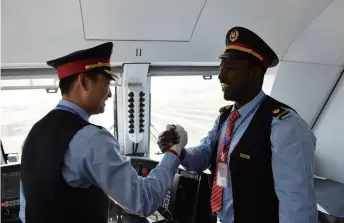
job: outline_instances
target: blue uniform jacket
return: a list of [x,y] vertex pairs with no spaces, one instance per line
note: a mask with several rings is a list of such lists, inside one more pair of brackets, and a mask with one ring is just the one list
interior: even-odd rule
[[[177,170],[180,163],[179,159],[173,153],[166,153],[157,167],[153,169],[147,177],[140,177],[132,166],[129,158],[119,154],[120,147],[116,139],[105,129],[100,129],[92,125],[88,125],[77,132],[72,139],[66,152],[64,157],[63,176],[67,183],[72,187],[83,188],[95,185],[102,189],[107,195],[117,203],[133,212],[147,216],[156,210],[162,203],[169,186],[172,184],[173,178]],[[78,106],[68,101],[60,100],[59,105],[66,106],[76,111],[83,119],[88,120],[88,116],[86,112]],[[20,218],[25,223],[25,199],[21,185],[20,208]]]
[[[292,110],[284,108],[291,112],[280,120],[274,117],[271,124],[272,162],[272,166],[276,193],[278,197],[280,207],[279,209],[280,223],[313,223],[317,222],[317,206],[313,184],[315,156],[316,138],[305,121]],[[213,145],[212,140],[217,134],[217,127],[219,123],[219,118],[217,118],[213,127],[206,137],[201,140],[201,144],[195,147],[186,149],[186,154],[182,164],[187,170],[196,171],[202,171],[209,168],[210,164]],[[262,90],[253,100],[238,110],[241,116],[235,123],[233,129],[236,129],[231,142],[229,152],[232,152],[242,136],[259,106],[255,105],[266,95]],[[220,220],[224,223],[233,223],[234,221],[232,192],[231,188],[230,171],[228,167],[228,184],[223,193],[223,207],[217,214]],[[219,138],[220,142],[223,140],[228,120],[223,124]],[[252,113],[248,114],[251,109],[256,107]],[[260,204],[264,206],[264,201]],[[230,157],[228,155],[228,163]],[[245,120],[241,125],[242,120]]]

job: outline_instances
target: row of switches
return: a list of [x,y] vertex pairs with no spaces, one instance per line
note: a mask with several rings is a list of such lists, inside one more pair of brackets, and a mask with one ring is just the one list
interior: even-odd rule
[[128,110],[129,114],[129,124],[130,122],[129,129],[129,133],[132,134],[134,133],[134,108],[133,110],[134,106],[134,94],[135,93],[131,92],[128,94],[129,98],[128,100],[129,104],[128,102],[129,112]]
[[144,120],[144,110],[145,112],[144,108],[145,104],[143,103],[145,100],[144,95],[145,97],[145,93],[141,91],[139,95],[140,97],[139,102],[140,100],[140,118],[139,122],[140,122],[139,128],[140,126],[139,132],[142,133],[144,132],[144,124],[143,126]]
[[[135,93],[131,92],[127,95],[129,96],[128,102],[129,111],[128,109],[129,117],[129,133],[132,134],[134,133],[134,94]],[[140,100],[140,106],[139,104],[140,109],[139,111],[140,113],[139,118],[140,116],[140,121],[139,119],[140,125],[139,124],[140,129],[139,131],[140,133],[144,132],[144,114],[145,110],[144,109],[145,105],[143,102],[146,100],[144,99],[145,93],[141,91],[139,95],[140,97],[139,102]]]

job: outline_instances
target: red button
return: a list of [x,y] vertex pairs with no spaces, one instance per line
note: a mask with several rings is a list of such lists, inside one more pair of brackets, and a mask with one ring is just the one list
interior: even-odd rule
[[142,174],[143,176],[147,176],[149,173],[149,169],[147,168],[143,168],[142,170]]

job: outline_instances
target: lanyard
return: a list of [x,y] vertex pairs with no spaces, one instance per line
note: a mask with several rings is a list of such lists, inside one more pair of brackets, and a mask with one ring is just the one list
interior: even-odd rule
[[[262,97],[262,100],[261,98],[259,102],[258,100],[258,102],[247,114],[236,128],[232,131],[231,135],[227,140],[226,135],[225,133],[224,142],[224,151],[225,151],[230,148],[228,148],[233,136],[234,136],[235,133],[238,128],[239,130],[239,128],[245,121],[256,109],[262,102],[265,98],[266,97]],[[229,116],[228,121],[229,123],[230,118]]]
[[73,109],[73,108],[63,105],[60,105],[60,104],[56,106],[56,108],[60,108],[64,110],[66,110],[73,113],[74,114],[80,117],[81,117],[78,112]]

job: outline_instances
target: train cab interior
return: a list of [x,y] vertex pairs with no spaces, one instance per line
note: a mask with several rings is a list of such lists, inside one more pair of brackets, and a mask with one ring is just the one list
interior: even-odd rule
[[[344,223],[344,213],[344,99],[344,28],[344,0],[244,0],[240,1],[226,0],[177,0],[173,1],[159,0],[138,1],[134,0],[75,0],[43,1],[1,0],[1,84],[0,100],[1,178],[1,222],[19,222],[20,191],[20,167],[22,144],[33,125],[56,105],[61,98],[56,71],[46,65],[46,61],[79,49],[91,47],[109,40],[115,44],[111,60],[112,70],[120,78],[110,86],[112,97],[107,100],[104,113],[90,117],[90,121],[107,129],[119,141],[121,154],[130,157],[132,165],[139,175],[144,177],[160,162],[162,155],[157,143],[158,136],[168,124],[175,123],[183,125],[189,136],[187,147],[197,146],[212,127],[221,107],[234,103],[224,100],[218,78],[220,61],[218,57],[225,50],[225,36],[228,30],[235,26],[247,27],[263,38],[276,53],[280,60],[277,66],[268,70],[264,77],[263,92],[293,107],[311,128],[317,138],[314,183],[318,206],[318,223]],[[156,212],[147,217],[140,216],[127,210],[109,198],[109,223],[163,222],[196,223],[202,222],[209,223],[217,222],[216,216],[212,215],[210,205],[210,171],[190,172],[180,166],[162,204]]]

